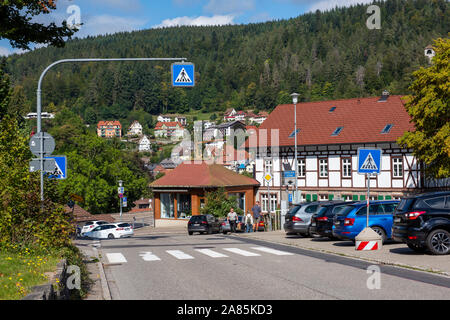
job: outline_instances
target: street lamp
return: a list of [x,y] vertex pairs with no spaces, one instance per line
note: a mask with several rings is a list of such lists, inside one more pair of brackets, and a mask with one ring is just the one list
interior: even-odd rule
[[299,93],[292,93],[291,95],[294,106],[294,134],[295,142],[294,140],[295,145],[294,146],[294,154],[295,162],[294,160],[295,172],[295,196],[293,197],[293,201],[298,202],[297,195],[298,197],[298,171],[297,150],[297,119],[296,106],[298,102]]

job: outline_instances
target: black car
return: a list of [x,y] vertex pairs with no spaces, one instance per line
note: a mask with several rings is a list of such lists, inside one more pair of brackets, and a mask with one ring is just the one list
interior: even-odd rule
[[354,201],[349,202],[339,201],[334,201],[321,204],[317,212],[312,216],[311,221],[311,225],[310,232],[314,235],[318,235],[323,237],[327,237],[331,239],[335,239],[332,233],[333,222],[335,215],[348,205],[354,203]]
[[392,236],[395,241],[406,243],[408,247],[417,252],[423,252],[427,251],[437,255],[450,254],[450,192],[434,192],[432,193],[420,194],[403,198],[394,213],[394,220],[392,230]]
[[209,215],[196,215],[191,217],[188,223],[188,234],[191,235],[195,232],[199,232],[201,234],[205,233],[210,234],[217,232],[216,233],[220,232],[220,228],[221,222],[216,218],[212,215],[208,214]]

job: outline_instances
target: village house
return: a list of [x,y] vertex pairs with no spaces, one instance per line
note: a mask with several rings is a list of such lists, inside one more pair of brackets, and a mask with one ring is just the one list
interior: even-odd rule
[[141,136],[143,133],[143,128],[141,124],[137,121],[133,121],[128,130],[127,135],[130,136]]
[[[246,143],[247,150],[255,156],[256,169],[255,176],[261,185],[256,197],[261,203],[263,212],[272,211],[280,205],[280,200],[288,200],[288,194],[293,192],[296,178],[302,201],[341,199],[348,200],[366,200],[367,185],[365,176],[357,173],[357,158],[358,148],[382,148],[381,173],[370,180],[371,199],[398,199],[409,192],[422,190],[427,185],[421,170],[422,166],[412,154],[412,150],[398,145],[396,141],[407,131],[415,129],[406,110],[401,96],[389,96],[389,92],[384,92],[382,97],[360,98],[343,100],[297,103],[297,131],[294,130],[294,104],[278,105],[258,130],[258,134],[250,137]],[[297,135],[298,177],[284,178],[282,173],[286,170],[295,170],[294,157],[294,136]],[[274,178],[268,183],[264,178],[269,172]]]
[[121,131],[122,127],[120,122],[118,121],[99,121],[98,125],[97,126],[97,135],[100,137],[104,137],[109,138],[116,137],[120,138],[121,136]]
[[182,126],[186,126],[187,124],[187,119],[185,116],[174,114],[168,114],[164,115],[160,115],[157,117],[157,121],[160,122],[179,122]]
[[158,122],[155,127],[154,132],[155,133],[155,137],[160,138],[170,138],[179,139],[183,138],[184,134],[184,127],[178,122]]
[[139,140],[138,144],[138,148],[139,152],[143,152],[147,151],[147,152],[151,151],[151,143],[147,136],[145,135]]

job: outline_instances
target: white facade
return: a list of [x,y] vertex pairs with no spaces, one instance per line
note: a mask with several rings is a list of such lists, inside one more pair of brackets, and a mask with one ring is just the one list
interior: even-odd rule
[[143,129],[142,125],[137,121],[134,121],[130,126],[127,133],[129,136],[134,135],[138,135],[138,136],[142,135]]
[[171,122],[171,117],[162,115],[160,115],[157,117],[157,121],[160,122]]
[[[356,145],[298,146],[298,161],[299,165],[297,181],[302,201],[309,201],[338,199],[349,200],[367,200],[367,181],[366,176],[357,173],[357,151],[359,147],[383,149],[381,169],[381,174],[371,177],[370,190],[371,199],[397,199],[410,192],[424,186],[424,182],[421,174],[420,167],[412,154],[412,150],[402,149],[394,143]],[[261,185],[255,199],[262,201],[267,201],[268,185],[264,178],[267,173],[271,174],[273,178],[269,185],[269,191],[273,202],[280,206],[281,200],[288,200],[288,194],[286,189],[289,184],[288,179],[292,182],[289,188],[291,194],[295,188],[295,178],[283,178],[283,163],[288,163],[294,171],[294,155],[290,147],[281,147],[279,154],[273,156],[261,154],[256,156],[255,176]]]
[[139,141],[138,149],[140,151],[138,152],[151,151],[151,143],[149,139],[144,135]]

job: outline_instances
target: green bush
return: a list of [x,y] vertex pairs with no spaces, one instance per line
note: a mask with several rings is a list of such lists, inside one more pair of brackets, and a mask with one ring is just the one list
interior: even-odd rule
[[226,193],[224,188],[220,188],[215,191],[210,192],[206,193],[206,205],[200,210],[201,214],[211,214],[217,217],[226,217],[232,207],[238,215],[242,215],[243,211],[237,205],[237,200],[235,196],[228,196]]

